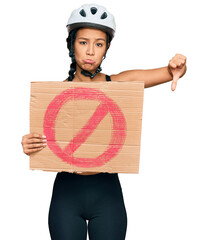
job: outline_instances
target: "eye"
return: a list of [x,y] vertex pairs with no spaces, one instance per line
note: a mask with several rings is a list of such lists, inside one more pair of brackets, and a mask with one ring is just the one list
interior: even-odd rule
[[88,43],[85,41],[80,41],[81,46],[82,45],[86,45]]
[[102,43],[98,43],[96,44],[98,47],[102,47],[104,45]]

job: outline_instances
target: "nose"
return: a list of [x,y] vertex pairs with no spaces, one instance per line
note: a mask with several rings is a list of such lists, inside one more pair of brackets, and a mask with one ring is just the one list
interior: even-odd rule
[[94,55],[94,45],[92,44],[88,44],[87,53],[87,55]]

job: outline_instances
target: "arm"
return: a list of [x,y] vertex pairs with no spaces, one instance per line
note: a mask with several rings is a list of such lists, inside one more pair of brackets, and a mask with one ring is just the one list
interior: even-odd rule
[[166,67],[148,70],[135,70],[125,71],[120,73],[116,75],[112,75],[111,78],[114,81],[144,81],[145,85],[145,88],[150,87],[167,82],[173,80],[172,85],[171,87],[173,91],[175,90],[177,82],[177,80],[185,74],[186,70],[186,57],[180,54],[176,54],[169,62],[169,65]]
[[116,75],[112,75],[111,77],[113,81],[143,81],[145,84],[145,88],[151,87],[156,85],[164,83],[172,80],[172,76],[170,74],[168,70],[168,67],[163,67],[161,68],[145,70],[131,70],[122,72]]

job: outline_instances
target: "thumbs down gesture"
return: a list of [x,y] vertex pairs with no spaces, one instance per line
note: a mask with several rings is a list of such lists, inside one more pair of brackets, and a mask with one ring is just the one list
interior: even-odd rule
[[181,54],[177,54],[169,61],[168,70],[172,77],[173,78],[171,86],[171,90],[174,91],[176,88],[178,79],[182,77],[186,72],[186,57]]

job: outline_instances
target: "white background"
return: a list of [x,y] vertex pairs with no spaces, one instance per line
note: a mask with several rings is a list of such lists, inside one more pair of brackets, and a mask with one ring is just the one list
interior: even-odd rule
[[[171,82],[145,90],[143,116],[140,168],[140,174],[119,174],[128,216],[127,240],[137,239],[146,240],[158,239],[163,240],[208,239],[208,204],[207,185],[208,181],[207,126],[208,121],[207,108],[208,99],[207,94],[207,56],[208,50],[207,19],[207,6],[205,0],[192,1],[184,0],[148,0],[142,1],[130,0],[121,2],[115,1],[93,1],[104,6],[115,15],[117,26],[117,32],[103,65],[103,72],[109,74],[118,73],[125,70],[134,69],[148,69],[167,66],[169,60],[178,52],[186,55],[188,69],[187,73],[179,82],[175,93],[170,90]],[[1,224],[0,239],[8,240],[13,239],[39,239],[50,240],[47,219],[53,183],[56,174],[29,170],[29,158],[22,153],[21,142],[22,136],[29,132],[29,109],[30,81],[63,81],[67,76],[70,63],[65,41],[67,34],[65,26],[71,11],[84,3],[91,3],[86,1],[22,0],[1,1],[0,8],[0,53],[1,63],[0,67],[1,87],[0,101],[1,107],[0,127],[1,133],[0,216]]]

